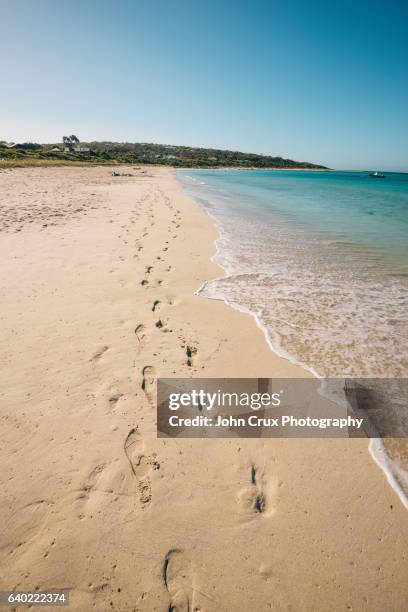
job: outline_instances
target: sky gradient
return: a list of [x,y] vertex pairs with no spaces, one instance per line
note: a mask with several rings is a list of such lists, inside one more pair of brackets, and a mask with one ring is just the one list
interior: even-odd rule
[[81,140],[105,140],[151,142],[223,148],[283,156],[344,169],[376,169],[408,171],[408,2],[299,2],[181,1],[69,0],[0,0],[0,51],[2,56],[0,139],[17,141],[60,142],[63,135],[75,133]]

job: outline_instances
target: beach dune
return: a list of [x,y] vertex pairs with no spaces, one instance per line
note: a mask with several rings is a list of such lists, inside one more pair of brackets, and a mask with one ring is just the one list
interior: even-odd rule
[[194,295],[203,282],[222,273],[212,261],[217,228],[198,205],[186,197],[169,168],[114,168],[130,176],[112,176],[109,167],[20,168],[0,171],[1,385],[1,535],[0,588],[22,590],[70,588],[71,610],[165,611],[334,610],[403,611],[408,597],[406,554],[408,513],[367,451],[367,440],[247,439],[211,440],[156,438],[155,377],[308,377],[307,372],[272,353],[254,319],[219,302]]

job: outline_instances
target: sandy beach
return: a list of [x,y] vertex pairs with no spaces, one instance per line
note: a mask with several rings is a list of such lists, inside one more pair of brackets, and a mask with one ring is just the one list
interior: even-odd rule
[[[0,589],[71,588],[71,610],[211,612],[357,610],[397,612],[405,609],[408,596],[407,567],[408,513],[369,454],[367,440],[234,439],[224,440],[156,439],[155,376],[240,377],[306,377],[307,372],[272,353],[254,319],[219,302],[194,295],[202,283],[223,273],[211,260],[218,231],[197,203],[187,197],[169,168],[115,167],[115,171],[132,175],[112,177],[110,167],[23,168],[0,170],[1,352],[1,469]],[[265,512],[255,512],[250,502],[256,490],[265,498]],[[256,484],[250,477],[256,468]]]

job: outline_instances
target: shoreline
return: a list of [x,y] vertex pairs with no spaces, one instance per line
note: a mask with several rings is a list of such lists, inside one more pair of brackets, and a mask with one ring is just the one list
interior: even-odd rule
[[[291,354],[281,347],[278,339],[274,341],[269,331],[257,313],[253,312],[241,305],[231,302],[225,298],[208,296],[204,295],[203,298],[222,302],[228,307],[253,318],[258,328],[262,331],[266,343],[271,351],[280,358],[288,361],[295,366],[300,368],[305,372],[307,376],[311,375],[315,379],[320,380],[324,379],[314,368]],[[371,457],[373,461],[384,474],[391,489],[396,493],[404,507],[408,510],[408,498],[392,469],[390,459],[385,451],[382,439],[377,439],[369,438],[367,441],[367,454]],[[222,231],[220,227],[219,222],[206,207],[202,205],[191,196],[189,195],[204,212],[215,226],[217,230],[217,236],[214,242],[215,251],[210,260],[225,273],[206,281],[195,291],[196,295],[200,296],[202,292],[208,284],[217,280],[229,277],[226,271],[216,260],[219,248],[218,244]],[[323,387],[320,386],[319,393],[328,399],[331,399],[329,395],[325,394]],[[185,189],[185,183],[174,174],[175,178],[179,181],[183,189]]]
[[[273,353],[253,319],[220,301],[205,299],[195,292],[205,281],[219,275],[222,268],[211,260],[218,229],[199,204],[186,195],[170,169],[149,168],[148,173],[112,178],[107,167],[87,168],[18,169],[0,176],[1,200],[8,203],[1,216],[2,347],[3,400],[0,412],[5,433],[1,454],[4,493],[0,505],[6,532],[2,536],[4,559],[1,563],[2,588],[71,587],[71,609],[109,608],[146,612],[174,605],[174,591],[188,593],[190,604],[212,612],[254,609],[264,612],[274,605],[295,609],[343,609],[347,606],[375,612],[385,609],[391,592],[398,603],[408,596],[404,567],[408,519],[404,508],[368,454],[366,440],[316,439],[232,439],[218,440],[160,439],[156,438],[154,377],[297,377],[309,374]],[[174,566],[175,590],[163,583],[163,569],[170,561]],[[262,513],[254,512],[254,495],[261,495],[266,504]]]

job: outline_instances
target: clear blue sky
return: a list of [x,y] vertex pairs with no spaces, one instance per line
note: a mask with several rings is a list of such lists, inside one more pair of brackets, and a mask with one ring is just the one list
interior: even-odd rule
[[323,163],[336,168],[376,168],[408,171],[408,2],[404,1],[260,1],[256,2],[152,0],[0,0],[0,50],[2,62],[0,116],[0,138],[9,140],[60,141],[63,134],[74,133],[83,139],[155,142],[237,149]]

